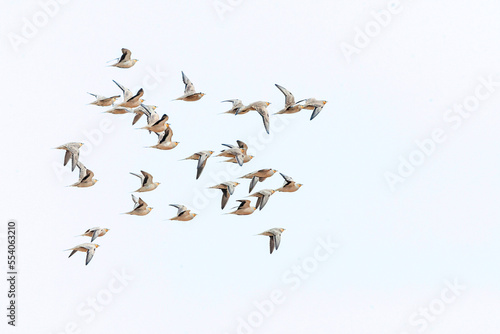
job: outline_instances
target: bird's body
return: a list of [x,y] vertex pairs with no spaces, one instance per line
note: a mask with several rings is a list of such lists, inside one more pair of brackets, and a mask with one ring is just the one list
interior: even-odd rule
[[282,187],[277,189],[276,190],[276,191],[283,192],[294,192],[298,190],[302,185],[303,184],[297,183],[290,177],[281,173],[280,174],[284,179],[285,181]]
[[196,92],[195,88],[193,84],[184,73],[185,72],[181,72],[182,74],[182,78],[185,85],[184,95],[174,100],[181,100],[190,102],[197,101],[202,98],[205,94],[200,92]]
[[87,266],[95,254],[95,250],[100,246],[98,244],[86,243],[75,246],[75,247],[69,249],[67,249],[72,251],[69,256],[70,257],[76,253],[78,251],[87,253],[86,257],[86,261],[85,263]]
[[244,108],[244,105],[241,100],[237,99],[234,99],[230,100],[225,100],[221,102],[231,102],[232,104],[232,108],[224,113],[227,114],[234,114],[232,115],[240,114],[244,114],[249,112],[251,110],[247,110],[243,112],[241,112],[241,109]]
[[109,106],[113,105],[116,100],[120,97],[120,95],[108,97],[103,96],[91,93],[88,93],[96,98],[96,100],[90,103],[90,104],[98,106]]
[[132,211],[125,213],[131,215],[144,216],[148,214],[152,211],[152,207],[148,207],[147,203],[143,201],[139,196],[138,200],[133,194],[132,198],[134,202],[134,207]]
[[117,107],[135,108],[140,106],[143,101],[144,103],[144,99],[140,98],[144,95],[144,91],[141,87],[139,90],[135,95],[127,88],[113,80],[114,83],[122,90],[123,94],[123,102],[117,105],[119,106]]
[[193,219],[197,214],[195,213],[191,213],[191,211],[187,209],[187,207],[183,205],[175,204],[170,204],[170,206],[172,206],[178,209],[176,217],[170,218],[170,220],[181,221],[189,221]]
[[141,182],[141,186],[140,188],[135,191],[137,192],[146,192],[151,191],[157,188],[160,184],[159,182],[153,182],[153,176],[145,171],[141,171],[141,175],[133,173],[129,173],[140,178]]
[[139,60],[135,59],[131,59],[131,51],[125,48],[122,48],[122,55],[118,60],[118,62],[110,66],[121,68],[129,68],[135,65],[135,63]]
[[173,133],[172,129],[169,125],[164,132],[160,133],[156,133],[158,136],[158,142],[155,146],[150,146],[150,148],[154,148],[162,150],[170,150],[176,147],[180,143],[178,142],[173,142],[172,139]]
[[77,165],[79,157],[79,150],[82,145],[83,147],[83,143],[74,142],[70,142],[60,146],[56,147],[56,149],[60,149],[65,150],[64,165],[65,167],[71,158],[72,163],[71,170],[73,171]]
[[167,122],[169,118],[168,115],[164,114],[160,119],[155,122],[141,128],[141,129],[145,129],[150,131],[152,132],[161,133],[165,131],[169,126],[169,124],[165,122]]
[[212,155],[214,151],[204,150],[206,151],[201,151],[194,154],[182,160],[198,160],[197,171],[196,179],[198,179],[200,176],[203,170],[204,169],[208,158]]
[[283,109],[276,113],[277,114],[289,114],[296,113],[303,109],[303,106],[295,103],[295,99],[293,95],[293,94],[283,87],[277,84],[275,85],[285,96],[285,106]]
[[93,227],[85,231],[85,233],[80,236],[84,236],[91,237],[91,242],[93,242],[97,237],[101,237],[105,235],[109,230],[108,228]]
[[298,103],[305,101],[303,107],[303,109],[309,110],[313,110],[310,120],[314,119],[320,112],[323,108],[327,101],[323,100],[318,100],[314,98],[307,98],[309,99],[299,101]]
[[235,211],[231,212],[227,213],[229,214],[242,215],[249,215],[253,213],[256,209],[256,207],[252,207],[251,205],[251,201],[249,200],[239,200],[237,201],[241,203],[240,204]]
[[276,251],[279,247],[281,239],[281,234],[286,230],[282,228],[273,228],[271,229],[263,232],[258,235],[262,235],[270,237],[270,253],[271,255],[275,249]]
[[234,192],[235,187],[240,184],[237,182],[228,181],[219,184],[215,186],[209,187],[212,189],[219,189],[221,190],[223,194],[221,202],[221,209],[224,209],[227,203],[229,198]]
[[80,171],[79,176],[79,180],[75,183],[70,186],[74,187],[89,187],[94,185],[98,180],[93,178],[94,177],[94,173],[90,170],[85,167],[79,160],[77,163],[77,167],[78,167]]
[[132,125],[135,125],[144,114],[146,114],[148,124],[150,124],[154,115],[156,115],[157,119],[152,122],[156,122],[159,118],[159,116],[155,111],[157,108],[157,106],[140,104],[139,106],[132,110],[135,114],[135,116],[133,120]]
[[269,114],[267,110],[267,106],[269,106],[270,102],[261,101],[257,101],[250,104],[249,105],[242,108],[234,114],[236,115],[253,110],[257,111],[262,118],[265,129],[268,134],[269,134],[269,129],[270,125]]
[[266,180],[268,178],[274,175],[277,171],[278,170],[272,169],[262,169],[255,172],[249,173],[239,178],[242,178],[251,179],[250,185],[249,188],[249,192],[251,192],[257,183],[258,182],[262,182]]
[[275,190],[269,189],[264,189],[248,196],[259,198],[257,199],[256,208],[258,208],[260,210],[264,209],[263,208],[267,203],[271,195],[275,193]]

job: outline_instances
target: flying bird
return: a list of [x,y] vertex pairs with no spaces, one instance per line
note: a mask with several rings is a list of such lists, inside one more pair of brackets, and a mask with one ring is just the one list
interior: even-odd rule
[[275,193],[275,190],[269,189],[264,189],[248,196],[255,197],[259,198],[257,199],[256,208],[259,208],[259,210],[262,210],[263,208],[267,203],[271,195]]
[[277,84],[274,85],[285,95],[285,108],[276,113],[277,114],[290,114],[298,112],[303,109],[303,106],[295,103],[295,99],[293,95],[293,94],[283,87]]
[[132,125],[135,125],[140,118],[141,118],[145,113],[148,121],[148,124],[150,124],[150,118],[151,120],[153,114],[158,116],[158,115],[155,111],[157,108],[157,106],[140,104],[141,105],[132,110],[136,114],[133,120]]
[[162,150],[170,150],[176,147],[180,143],[176,141],[172,143],[172,140],[173,132],[171,127],[169,125],[164,132],[160,133],[156,133],[158,137],[158,142],[155,146],[150,146],[150,148],[154,148]]
[[121,48],[122,53],[121,57],[118,59],[117,57],[118,62],[110,66],[121,68],[129,68],[135,65],[135,63],[139,60],[135,59],[131,59],[131,51],[125,48]]
[[310,120],[314,119],[320,112],[323,108],[327,101],[323,100],[318,100],[314,98],[311,98],[303,100],[296,102],[299,103],[305,101],[302,109],[313,110]]
[[96,99],[95,101],[90,103],[90,104],[98,106],[109,106],[113,105],[116,100],[120,97],[120,95],[108,97],[103,96],[94,94],[92,93],[87,93],[95,97]]
[[64,161],[64,166],[66,166],[69,161],[70,157],[72,161],[71,171],[72,170],[73,172],[77,164],[79,157],[79,150],[82,145],[83,147],[83,143],[73,142],[56,147],[56,149],[61,149],[67,151],[65,152]]
[[221,209],[224,209],[227,203],[230,196],[234,193],[235,187],[239,185],[239,183],[237,182],[227,181],[211,187],[209,188],[214,189],[219,189],[221,190],[223,194],[221,204]]
[[189,221],[193,219],[197,214],[195,213],[191,213],[191,211],[187,209],[187,207],[183,205],[175,204],[170,204],[170,206],[172,206],[178,209],[176,217],[170,218],[170,220],[185,221]]
[[140,98],[144,95],[144,91],[141,87],[139,90],[135,95],[127,88],[113,80],[114,83],[122,90],[123,94],[123,102],[118,105],[120,107],[134,108],[139,107],[139,105],[145,100]]
[[207,160],[214,152],[215,151],[211,151],[205,150],[206,151],[201,151],[194,154],[182,160],[198,160],[197,171],[196,179],[198,179],[200,176],[202,172],[205,167]]
[[290,177],[282,173],[279,174],[284,178],[285,181],[282,187],[277,189],[276,190],[276,191],[283,192],[294,192],[298,190],[302,185],[303,184],[297,183]]
[[[232,154],[233,151],[225,150],[224,150],[219,154],[216,156],[227,157],[232,158],[224,161],[225,162],[229,162],[238,163],[242,162],[242,164],[249,162],[255,156],[249,155],[247,153],[248,147],[243,141],[237,140],[238,147],[240,148],[243,155],[242,159],[238,160],[237,155],[239,155],[238,151],[234,151],[237,154]],[[224,145],[231,148],[235,148],[235,146],[224,144],[222,145]]]
[[262,182],[266,180],[269,177],[273,176],[273,175],[278,171],[274,169],[262,169],[255,172],[249,173],[239,178],[242,178],[251,179],[250,185],[249,188],[249,192],[251,192],[257,183],[258,182]]
[[271,229],[263,232],[258,235],[270,236],[270,253],[271,255],[276,248],[276,251],[279,247],[281,239],[281,234],[286,230],[282,228],[273,228]]
[[241,166],[243,165],[245,156],[243,152],[246,151],[243,149],[232,145],[226,144],[221,144],[223,145],[229,148],[224,150],[217,156],[230,157],[235,158],[238,164]]
[[66,250],[70,250],[72,251],[69,256],[70,257],[78,251],[82,252],[86,252],[86,258],[85,265],[89,265],[88,264],[94,256],[96,248],[100,247],[99,246],[98,244],[86,243],[85,243]]
[[125,213],[126,214],[132,215],[143,216],[149,214],[153,208],[149,207],[148,207],[147,203],[143,201],[139,196],[138,200],[134,195],[132,195],[132,199],[134,202],[134,207],[132,211]]
[[94,173],[90,170],[85,167],[79,160],[77,163],[77,167],[80,169],[79,178],[77,182],[71,185],[73,187],[89,187],[94,185],[98,180],[93,178],[94,177]]
[[94,228],[87,229],[84,234],[80,235],[82,236],[86,236],[91,237],[91,242],[93,242],[97,237],[101,237],[105,235],[109,230],[108,228],[92,227]]
[[160,133],[165,131],[169,126],[169,124],[165,122],[167,122],[169,118],[167,114],[163,114],[163,115],[160,119],[153,123],[143,127],[140,129],[145,129],[153,132]]
[[241,203],[240,204],[235,211],[227,213],[228,214],[245,215],[249,215],[253,213],[256,209],[256,207],[252,207],[251,205],[251,201],[249,200],[236,200]]
[[245,107],[241,100],[237,99],[233,99],[231,100],[225,100],[220,102],[231,102],[232,104],[232,108],[224,113],[225,114],[234,114],[232,115],[243,114],[247,113],[251,110],[249,110],[242,112],[240,110]]
[[140,178],[141,182],[141,187],[137,190],[134,192],[146,192],[151,191],[157,188],[160,184],[159,182],[153,182],[153,176],[150,174],[146,172],[141,170],[142,175],[137,174],[133,173],[129,173]]
[[269,114],[267,110],[267,106],[269,106],[270,102],[261,101],[257,101],[252,103],[247,106],[244,107],[238,111],[236,111],[235,115],[252,110],[256,111],[261,115],[266,132],[269,134]]
[[184,95],[174,100],[180,100],[192,102],[190,101],[196,101],[202,98],[205,94],[200,92],[196,92],[194,85],[184,73],[185,72],[181,72],[182,74],[182,78],[185,85]]

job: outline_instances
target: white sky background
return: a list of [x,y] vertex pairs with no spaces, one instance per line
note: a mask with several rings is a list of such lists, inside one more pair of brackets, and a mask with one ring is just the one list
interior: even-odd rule
[[[219,18],[212,1],[90,1],[65,3],[48,23],[16,51],[8,40],[8,33],[20,34],[23,24],[42,9],[37,1],[3,1],[0,17],[2,38],[0,64],[3,117],[0,134],[2,145],[2,222],[13,217],[19,221],[19,300],[18,326],[14,331],[2,318],[1,333],[64,333],[68,323],[75,323],[82,333],[237,333],[238,317],[247,318],[275,288],[284,291],[285,299],[254,333],[419,333],[407,319],[440,295],[446,280],[459,280],[467,289],[428,325],[427,333],[498,333],[500,228],[498,136],[500,91],[494,93],[456,130],[442,119],[447,109],[472,95],[481,78],[496,74],[500,81],[500,4],[487,1],[402,1],[402,11],[348,63],[340,49],[341,42],[353,43],[356,28],[373,21],[369,12],[387,8],[387,1],[255,1],[243,1]],[[201,150],[222,150],[221,144],[258,137],[264,138],[249,146],[255,158],[231,174],[232,179],[262,168],[275,168],[305,185],[298,192],[273,194],[264,210],[245,217],[221,214],[219,190],[203,206],[198,198],[205,188],[218,182],[217,173],[235,169],[211,157],[200,179],[195,181],[196,161],[177,161]],[[156,143],[156,135],[133,129],[146,125],[143,118],[132,128],[132,115],[103,115],[104,108],[86,105],[93,100],[86,92],[110,95],[121,93],[112,79],[134,90],[145,88],[146,103],[158,105],[158,113],[167,113],[179,146],[170,152],[142,148]],[[221,100],[239,98],[246,104],[258,100],[271,101],[270,112],[279,111],[285,101],[275,82],[289,89],[298,99],[313,97],[329,101],[317,118],[309,122],[310,110],[294,115],[271,116],[271,126],[287,119],[288,126],[264,136],[261,118],[254,112],[237,117],[218,114],[230,108]],[[383,174],[397,171],[400,156],[406,157],[417,148],[414,141],[429,138],[434,128],[443,129],[448,139],[392,192]],[[79,176],[66,167],[60,177],[53,166],[62,164],[64,153],[51,148],[70,141],[83,141],[89,152],[80,159],[100,181],[89,189],[68,188]],[[340,248],[294,290],[281,277],[293,266],[314,255],[318,237],[337,241]],[[77,312],[78,306],[107,287],[115,271],[123,271],[134,277],[91,322]],[[129,193],[138,188],[139,181],[129,173],[144,169],[162,183],[157,190],[140,195],[154,210],[146,217],[119,215],[134,207]],[[90,239],[75,236],[94,226],[109,227],[111,232],[96,241],[100,246],[88,267],[81,252],[70,259],[64,250]],[[206,96],[197,102],[170,101],[183,93],[181,69]],[[118,56],[124,46],[140,61],[131,69],[106,68],[106,61]],[[268,238],[254,235],[271,227],[286,227],[279,250],[269,256]],[[168,203],[184,203],[200,215],[188,223],[163,221],[176,215]],[[102,119],[109,119],[113,129],[95,146],[85,134],[98,129]],[[248,180],[243,180],[223,212],[248,195]],[[155,87],[144,88],[149,72],[156,68],[165,73]],[[256,190],[280,187],[283,180],[277,175],[257,185]],[[2,306],[7,304],[5,280],[1,280]],[[1,268],[6,271],[4,252]]]

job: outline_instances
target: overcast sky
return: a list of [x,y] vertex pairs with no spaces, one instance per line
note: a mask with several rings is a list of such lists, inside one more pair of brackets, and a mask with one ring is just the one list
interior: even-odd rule
[[[3,1],[0,16],[1,44],[0,65],[3,112],[0,135],[2,144],[1,251],[5,252],[5,226],[9,218],[18,221],[18,327],[12,330],[3,314],[0,328],[8,333],[324,333],[498,333],[500,229],[499,188],[500,20],[500,4],[488,1],[442,0],[363,1],[359,0],[309,1],[282,0],[112,1]],[[105,108],[88,105],[93,99],[87,92],[110,96],[122,93],[112,79],[135,91],[143,87],[146,103],[158,106],[157,113],[167,113],[178,147],[168,152],[143,148],[157,143],[155,135],[136,129],[147,124],[144,118],[132,127],[132,116],[104,114]],[[224,211],[220,209],[221,192],[206,187],[264,168],[274,168],[305,185],[295,193],[274,193],[264,209],[249,216],[223,215],[248,195],[249,180],[242,180]],[[220,115],[231,106],[221,100],[239,98],[246,104],[259,100],[270,101],[270,114],[281,110],[285,97],[273,84],[280,84],[292,92],[297,100],[312,97],[329,101],[321,113],[310,122],[311,111],[271,116],[271,135],[265,134],[260,116],[255,111],[242,116]],[[238,139],[246,142],[254,159],[240,168],[212,156],[199,180],[195,180],[196,161],[178,161],[200,150],[220,151],[224,144],[235,144]],[[52,148],[73,141],[84,143],[80,158],[100,182],[86,189],[66,187],[78,180],[78,172],[62,166],[64,152]],[[140,196],[154,209],[145,217],[121,215],[134,207],[130,195],[140,184],[129,172],[149,171],[161,186]],[[111,229],[107,235],[95,241],[101,246],[87,267],[82,252],[70,258],[64,250],[91,239],[77,236],[94,225]],[[171,101],[183,94],[182,70],[205,96],[197,102]],[[139,62],[129,70],[106,66],[125,46]],[[274,226],[285,228],[280,248],[270,256],[268,237],[255,235]],[[189,222],[169,222],[176,212],[169,203],[185,204],[199,216]],[[257,185],[256,190],[281,187],[283,180],[278,174]],[[5,311],[7,284],[2,279],[0,300]],[[7,271],[4,252],[0,267]]]

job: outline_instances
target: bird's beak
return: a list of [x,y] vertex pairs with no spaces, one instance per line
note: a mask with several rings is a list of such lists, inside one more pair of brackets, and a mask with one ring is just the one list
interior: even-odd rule
[[96,248],[100,247],[100,245],[96,244],[95,246]]

